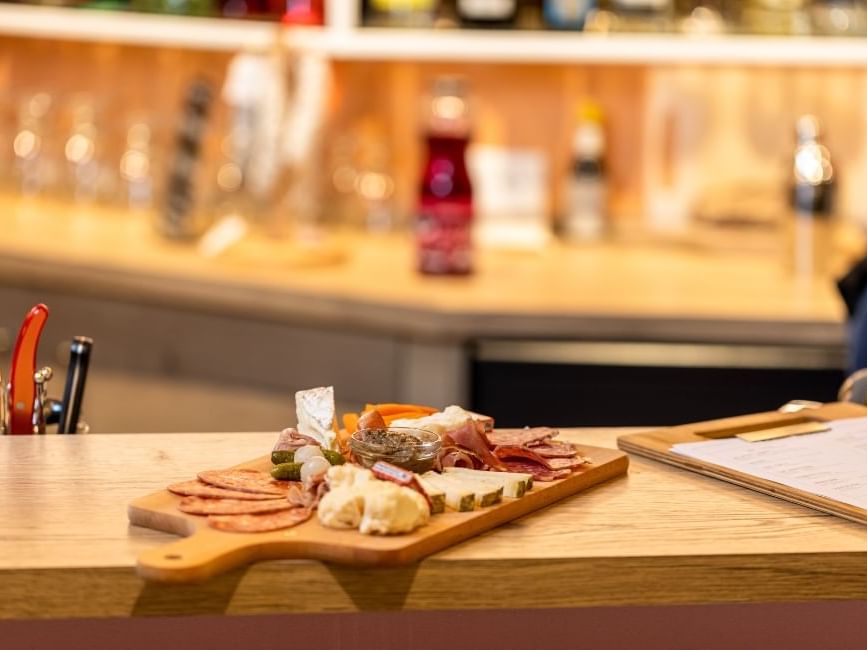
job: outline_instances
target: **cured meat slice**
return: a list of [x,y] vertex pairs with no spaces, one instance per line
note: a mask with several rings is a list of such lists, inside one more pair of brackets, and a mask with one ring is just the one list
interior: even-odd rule
[[586,461],[583,457],[578,457],[574,458],[548,458],[548,464],[551,470],[572,469],[584,465]]
[[318,504],[320,499],[327,492],[328,488],[327,484],[323,481],[313,485],[309,488],[304,488],[299,483],[292,486],[287,494],[287,500],[295,506],[309,508],[315,508]]
[[521,460],[516,459],[512,460],[504,460],[504,464],[509,472],[528,473],[532,475],[535,480],[542,482],[547,482],[567,477],[571,474],[571,470],[567,469],[557,470],[550,470],[541,465],[531,461]]
[[448,467],[459,467],[471,469],[477,469],[483,466],[481,459],[471,452],[455,447],[449,447],[441,451],[439,460],[441,468]]
[[313,512],[313,508],[295,507],[294,508],[277,512],[258,514],[226,515],[212,515],[207,518],[210,526],[216,529],[229,532],[248,533],[264,532],[288,528],[302,523],[310,518]]
[[542,457],[551,458],[574,458],[578,453],[577,449],[573,444],[554,441],[547,441],[543,444],[529,446],[530,449]]
[[282,495],[254,493],[228,489],[214,486],[199,480],[191,480],[167,486],[168,491],[183,496],[190,496],[214,499],[219,498],[228,498],[253,501],[271,500],[280,499]]
[[548,427],[530,427],[521,429],[497,429],[486,434],[487,438],[491,445],[496,446],[519,446],[528,445],[545,441],[558,435],[558,430]]
[[545,458],[536,453],[530,448],[519,446],[502,446],[495,448],[494,453],[499,459],[520,459],[535,463],[549,470],[554,469],[549,461],[554,460],[558,460]]
[[272,451],[293,451],[307,445],[315,445],[319,446],[320,443],[314,438],[298,432],[293,426],[284,430],[279,434],[278,439]]
[[211,470],[200,472],[197,477],[202,481],[214,486],[237,491],[280,496],[285,496],[289,488],[289,483],[274,481],[269,474],[258,470],[246,469],[234,469],[232,470]]
[[190,496],[182,498],[177,507],[183,512],[196,515],[210,515],[251,514],[280,511],[297,507],[286,499],[278,499],[262,501],[255,501],[223,498],[218,499]]
[[471,419],[467,419],[464,425],[458,428],[450,430],[442,436],[444,447],[452,442],[474,453],[487,465],[498,469],[502,469],[502,463],[498,457],[491,453],[488,442],[484,436],[476,427],[474,423]]

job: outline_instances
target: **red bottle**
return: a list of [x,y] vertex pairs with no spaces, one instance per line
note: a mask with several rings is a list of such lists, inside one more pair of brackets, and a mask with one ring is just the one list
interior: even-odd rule
[[466,148],[469,142],[469,123],[467,105],[464,98],[463,85],[460,79],[448,77],[436,80],[430,106],[427,130],[427,159],[422,178],[416,235],[419,271],[428,274],[470,274],[473,269],[472,225],[473,209],[472,188],[465,161]]

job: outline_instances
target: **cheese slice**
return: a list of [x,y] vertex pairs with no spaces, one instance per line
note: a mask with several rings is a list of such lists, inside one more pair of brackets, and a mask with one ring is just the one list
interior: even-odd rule
[[297,431],[313,438],[325,449],[337,450],[337,442],[336,433],[332,428],[335,415],[334,391],[333,386],[315,388],[296,392],[295,397],[296,401]]
[[503,496],[513,498],[518,498],[523,496],[527,490],[527,486],[532,478],[529,474],[524,478],[520,475],[489,471],[476,470],[458,467],[448,467],[443,470],[447,475],[464,477],[484,483],[498,486],[503,489]]
[[447,507],[460,512],[470,511],[474,509],[476,501],[475,494],[472,490],[459,484],[443,480],[443,476],[434,472],[428,472],[418,478],[422,486],[426,491],[442,492],[445,496],[445,503]]
[[459,488],[463,487],[472,491],[475,499],[475,505],[478,507],[487,507],[499,503],[502,499],[504,490],[502,485],[475,480],[474,478],[459,474],[450,473],[440,475],[442,482],[454,485]]

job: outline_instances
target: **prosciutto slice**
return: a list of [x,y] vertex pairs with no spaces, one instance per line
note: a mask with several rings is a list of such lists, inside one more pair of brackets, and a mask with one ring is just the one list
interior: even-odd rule
[[529,428],[521,429],[497,429],[486,434],[488,442],[494,446],[528,446],[534,443],[540,443],[548,440],[559,434],[558,430],[548,427],[539,427]]
[[458,428],[450,430],[443,436],[443,445],[445,446],[448,440],[472,452],[481,459],[484,464],[497,469],[504,470],[503,464],[499,458],[491,452],[488,442],[471,419],[467,419],[464,425]]
[[294,451],[306,445],[321,445],[316,439],[299,432],[293,427],[282,430],[279,435],[278,439],[272,451]]
[[472,469],[480,469],[484,464],[478,456],[466,450],[453,446],[441,450],[439,461],[440,468],[451,467],[458,467]]

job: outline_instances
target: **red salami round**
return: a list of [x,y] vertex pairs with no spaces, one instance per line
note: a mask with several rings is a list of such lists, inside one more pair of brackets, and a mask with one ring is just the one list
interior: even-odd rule
[[271,494],[264,494],[240,491],[227,489],[210,485],[199,480],[192,480],[170,485],[167,489],[171,492],[183,496],[190,496],[214,499],[221,498],[227,498],[254,501],[281,499],[281,495]]
[[550,470],[543,466],[531,461],[515,460],[504,460],[504,463],[510,472],[525,473],[531,474],[536,481],[545,482],[551,481],[569,476],[571,473],[571,469],[554,470]]
[[182,498],[177,507],[183,512],[196,515],[232,515],[265,513],[291,509],[296,506],[284,499],[278,499],[262,501],[256,501],[232,499],[213,499],[191,496]]
[[269,474],[258,470],[246,469],[235,469],[233,470],[211,470],[200,472],[197,477],[202,481],[217,487],[244,492],[281,496],[285,496],[289,488],[289,483],[274,481]]
[[217,516],[208,516],[208,524],[215,529],[229,532],[250,533],[273,531],[294,526],[308,520],[313,512],[313,508],[295,507],[291,509],[273,513]]

